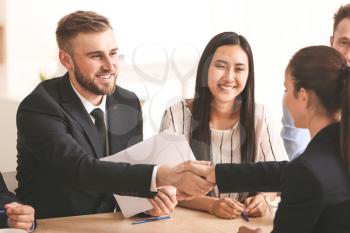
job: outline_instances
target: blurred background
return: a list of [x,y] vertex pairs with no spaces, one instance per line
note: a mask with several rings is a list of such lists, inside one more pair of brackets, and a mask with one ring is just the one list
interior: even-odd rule
[[0,168],[1,172],[14,171],[16,167],[16,133],[15,116],[19,102],[44,78],[49,78],[61,75],[66,72],[59,62],[55,34],[57,23],[62,16],[77,10],[91,10],[106,16],[111,20],[120,50],[120,74],[117,81],[119,85],[136,93],[143,102],[144,128],[145,138],[154,135],[158,130],[163,111],[169,106],[183,98],[193,97],[196,70],[199,57],[204,47],[213,36],[224,31],[233,31],[246,37],[252,47],[255,63],[256,91],[256,101],[265,104],[272,113],[276,121],[280,122],[282,111],[283,86],[284,70],[291,56],[302,47],[321,44],[328,45],[333,25],[333,15],[339,7],[348,2],[339,0],[243,0],[200,0],[179,0],[175,1],[153,0],[144,1],[98,0],[0,0],[0,97],[1,115],[0,128]]

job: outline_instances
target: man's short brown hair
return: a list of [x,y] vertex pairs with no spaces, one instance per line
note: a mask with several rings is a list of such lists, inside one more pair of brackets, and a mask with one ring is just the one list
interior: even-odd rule
[[112,28],[107,18],[92,11],[77,11],[64,16],[59,22],[56,31],[56,38],[59,49],[63,50],[66,52],[71,53],[73,50],[70,40],[76,36],[80,33],[99,32],[103,32],[107,30]]
[[342,5],[334,15],[333,33],[334,36],[334,34],[338,25],[342,20],[346,18],[350,19],[350,4],[345,4],[347,5]]

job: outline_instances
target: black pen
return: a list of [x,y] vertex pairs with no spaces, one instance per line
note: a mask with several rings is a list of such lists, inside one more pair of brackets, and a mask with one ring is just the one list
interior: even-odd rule
[[242,212],[241,215],[242,219],[248,222],[249,222],[249,220],[248,213],[246,212]]
[[133,220],[132,224],[138,224],[150,222],[155,221],[166,219],[172,218],[169,216],[160,216],[158,217],[152,217],[147,219],[134,221]]

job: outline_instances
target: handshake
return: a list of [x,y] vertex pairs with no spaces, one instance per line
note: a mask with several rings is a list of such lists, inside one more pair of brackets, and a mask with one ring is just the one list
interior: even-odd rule
[[178,200],[189,200],[195,197],[202,196],[206,194],[214,188],[216,184],[215,170],[215,166],[211,165],[209,161],[188,161],[173,167],[162,165],[158,168],[156,180],[157,183],[157,187],[166,185],[170,185],[176,187],[177,191],[176,195]]

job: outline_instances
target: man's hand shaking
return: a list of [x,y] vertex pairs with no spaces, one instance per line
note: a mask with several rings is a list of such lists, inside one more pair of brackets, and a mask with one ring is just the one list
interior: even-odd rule
[[210,165],[210,161],[188,161],[173,167],[162,165],[158,168],[157,177],[157,186],[171,185],[177,187],[177,200],[187,200],[191,199],[195,197],[202,196],[206,194],[214,188],[216,182],[215,175],[215,166]]

